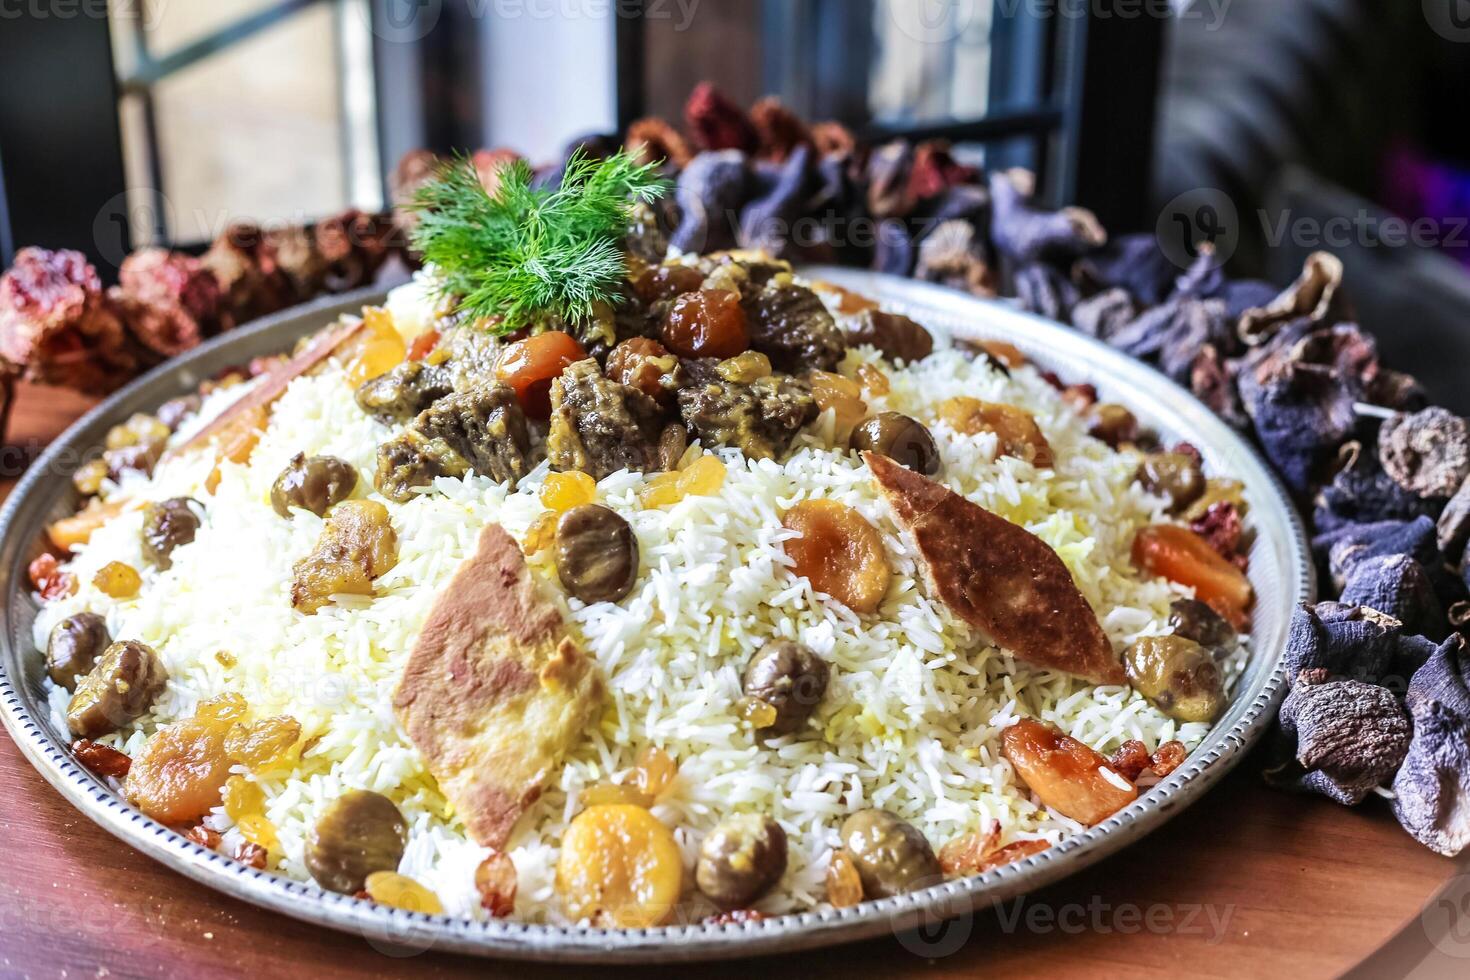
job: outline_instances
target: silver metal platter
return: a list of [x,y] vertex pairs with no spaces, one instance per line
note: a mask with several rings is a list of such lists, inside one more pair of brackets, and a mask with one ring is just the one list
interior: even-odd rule
[[301,336],[383,297],[368,291],[294,309],[220,337],[128,385],[78,421],[30,467],[0,513],[0,715],[15,742],[43,776],[77,808],[119,839],[171,868],[226,894],[302,920],[350,932],[399,950],[440,950],[528,960],[600,962],[695,961],[806,949],[928,927],[1060,880],[1135,842],[1205,794],[1267,729],[1284,689],[1282,658],[1291,610],[1314,594],[1313,572],[1301,524],[1281,486],[1249,446],[1195,399],[1152,369],[1076,332],[997,302],[981,301],[944,288],[860,271],[816,267],[803,272],[864,294],[942,333],[965,339],[1003,339],[1069,381],[1093,383],[1103,399],[1121,403],[1167,439],[1186,439],[1201,449],[1212,472],[1242,480],[1252,507],[1251,579],[1257,595],[1251,659],[1235,690],[1230,707],[1198,749],[1174,773],[1104,822],[1035,856],[975,877],[884,900],[733,925],[690,924],[630,932],[475,921],[407,912],[336,894],[247,867],[194,844],[134,809],[69,757],[67,735],[51,727],[42,692],[43,662],[30,637],[37,608],[29,589],[25,565],[42,549],[44,525],[77,507],[69,476],[115,422],[194,389],[201,380],[254,357],[286,350]]

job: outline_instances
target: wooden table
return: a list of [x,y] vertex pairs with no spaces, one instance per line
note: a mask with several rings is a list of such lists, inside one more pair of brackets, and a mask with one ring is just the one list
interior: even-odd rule
[[[791,975],[804,977],[901,976],[1288,976],[1298,980],[1342,974],[1378,953],[1364,970],[1378,976],[1404,972],[1423,959],[1430,975],[1465,976],[1470,962],[1469,939],[1433,941],[1443,901],[1421,918],[1422,909],[1465,868],[1423,849],[1400,831],[1381,801],[1348,810],[1321,799],[1283,795],[1261,785],[1259,757],[1248,759],[1204,800],[1138,845],[1062,885],[960,921],[929,942],[899,937],[778,960],[722,964],[697,970],[707,976]],[[474,960],[427,951],[406,957],[378,950],[362,936],[339,934],[262,911],[206,889],[136,854],[72,809],[28,765],[8,738],[0,737],[0,824],[5,833],[0,858],[0,977],[307,976],[389,975],[542,977],[582,975],[586,972]],[[63,393],[23,389],[11,432],[11,444],[32,452],[56,435],[87,403]],[[19,470],[13,450],[0,457],[7,492]],[[685,975],[691,970],[642,968],[627,975]]]

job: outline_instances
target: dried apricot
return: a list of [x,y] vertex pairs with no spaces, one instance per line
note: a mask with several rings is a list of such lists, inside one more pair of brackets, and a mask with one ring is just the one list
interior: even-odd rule
[[1002,732],[1002,754],[1012,764],[1021,780],[1046,806],[1089,826],[1097,824],[1135,800],[1138,791],[1131,782],[1110,768],[1106,759],[1086,745],[1050,726],[1032,719],[1023,719]]
[[429,889],[413,879],[392,871],[377,871],[367,876],[364,888],[371,899],[382,904],[409,911],[430,914],[443,914],[443,906],[435,894]]
[[381,376],[405,360],[409,351],[403,338],[393,325],[391,313],[381,308],[369,308],[364,311],[364,323],[362,331],[356,337],[346,368],[348,382],[354,389],[373,378]]
[[136,595],[141,587],[142,580],[136,569],[122,562],[112,561],[102,566],[93,577],[93,584],[97,589],[110,597],[118,599],[130,598]]
[[570,918],[590,920],[595,925],[622,928],[649,928],[663,923],[672,914],[681,892],[683,867],[681,853],[671,831],[645,807],[619,804],[588,807],[571,822],[564,835],[556,873],[556,886]]
[[579,800],[583,808],[603,805],[626,804],[648,807],[653,805],[653,799],[635,784],[603,781],[586,787],[579,793]]
[[199,704],[194,717],[161,727],[148,741],[135,758],[123,787],[125,797],[147,815],[164,823],[178,824],[197,820],[221,803],[223,788],[230,774],[231,761],[224,751],[225,736],[238,717],[233,710],[244,701],[233,694]]
[[294,564],[291,592],[293,606],[308,614],[313,614],[338,594],[373,595],[373,580],[396,566],[398,559],[398,540],[386,507],[379,502],[359,499],[343,501],[330,511],[314,550]]
[[867,413],[866,403],[861,399],[862,389],[858,382],[837,374],[821,371],[811,371],[807,377],[811,386],[813,398],[821,411],[833,410],[835,433],[839,444],[845,443],[853,428]]
[[784,541],[783,548],[794,564],[793,573],[808,579],[816,590],[833,597],[858,613],[870,613],[877,609],[888,589],[892,574],[879,531],[856,511],[835,501],[816,499],[799,503],[786,512],[782,524],[786,529],[798,532],[800,536]]
[[86,508],[73,516],[55,521],[46,527],[48,536],[55,547],[64,551],[70,551],[81,545],[88,543],[93,532],[114,518],[135,506],[128,498],[116,497],[106,502],[93,499]]
[[1175,525],[1153,525],[1137,531],[1132,547],[1132,562],[1148,573],[1194,589],[1197,597],[1225,618],[1238,630],[1249,626],[1248,611],[1254,599],[1251,583],[1238,568],[1220,556],[1203,537],[1188,529]]
[[938,409],[939,417],[957,432],[969,435],[990,431],[997,436],[997,456],[1010,455],[1031,463],[1038,468],[1045,469],[1054,465],[1054,458],[1050,445],[1031,414],[1014,406],[961,396],[942,402]]

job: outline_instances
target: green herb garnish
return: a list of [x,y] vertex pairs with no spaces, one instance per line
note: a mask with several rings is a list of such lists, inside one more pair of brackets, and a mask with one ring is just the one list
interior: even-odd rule
[[533,171],[521,160],[500,168],[498,190],[493,195],[484,188],[472,163],[461,157],[448,164],[416,194],[413,207],[421,216],[411,244],[439,274],[441,290],[457,299],[459,309],[474,319],[500,316],[497,332],[508,332],[549,316],[574,321],[591,315],[595,302],[613,300],[626,273],[621,243],[635,204],[655,201],[668,187],[656,174],[655,165],[639,165],[623,151],[601,161],[587,158],[579,149],[568,161],[560,188],[552,191],[532,187]]

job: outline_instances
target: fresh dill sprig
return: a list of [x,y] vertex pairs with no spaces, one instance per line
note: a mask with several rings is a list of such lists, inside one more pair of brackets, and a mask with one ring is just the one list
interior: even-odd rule
[[652,202],[664,193],[668,184],[656,175],[655,164],[639,165],[623,151],[602,160],[589,159],[579,149],[568,162],[558,190],[535,189],[531,168],[521,160],[502,166],[494,195],[485,189],[472,162],[462,156],[445,165],[415,196],[413,208],[420,216],[411,244],[438,273],[441,291],[455,298],[458,308],[474,320],[499,316],[498,332],[514,330],[551,315],[572,321],[591,315],[595,302],[612,300],[626,271],[621,243],[635,204]]

